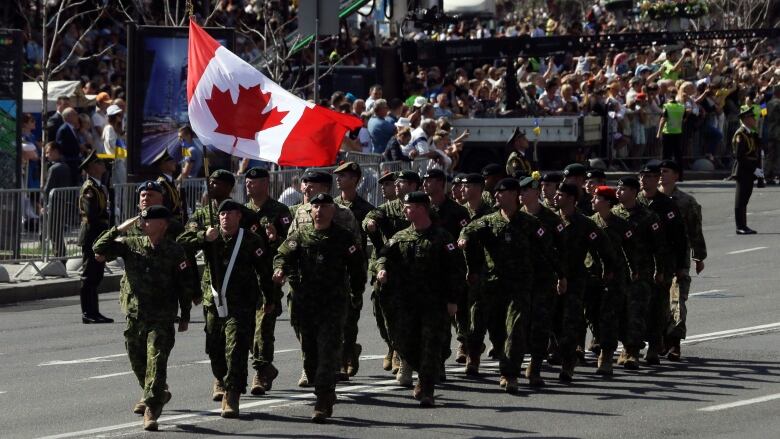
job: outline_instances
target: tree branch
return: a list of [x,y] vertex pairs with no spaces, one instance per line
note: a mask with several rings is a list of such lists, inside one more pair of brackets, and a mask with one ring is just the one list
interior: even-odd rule
[[[55,74],[62,70],[68,62],[73,55],[75,51],[76,47],[80,45],[86,35],[89,34],[96,24],[97,23],[97,19],[90,21],[90,24],[85,31],[84,30],[78,39],[73,45],[67,57],[57,66],[51,70],[51,74]],[[88,11],[89,13],[93,12],[102,11],[98,14],[98,18],[105,10],[105,6],[98,8]],[[81,13],[81,15],[86,15],[86,13]],[[101,53],[105,52],[105,48]]]

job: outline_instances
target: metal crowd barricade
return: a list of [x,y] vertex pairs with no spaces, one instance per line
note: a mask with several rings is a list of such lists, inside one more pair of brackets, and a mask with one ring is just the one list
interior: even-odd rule
[[43,237],[45,221],[41,214],[38,204],[41,195],[39,189],[9,189],[0,191],[0,261],[10,263],[28,262],[15,276],[16,277],[34,261],[44,260],[45,252],[45,246]]
[[54,189],[49,193],[46,207],[46,222],[48,226],[45,230],[45,258],[63,260],[81,257],[81,249],[78,243],[80,228],[79,199],[80,187],[67,187]]
[[382,161],[383,157],[381,154],[372,153],[356,152],[350,152],[345,153],[346,161],[352,161],[358,164],[362,167],[366,166],[377,165]]
[[235,184],[231,193],[231,197],[232,199],[241,203],[246,203],[247,199],[245,185],[245,175],[241,175],[236,177]]
[[118,226],[120,224],[129,218],[138,215],[138,198],[136,191],[138,185],[135,183],[126,183],[112,186],[114,194],[113,205],[115,213],[115,222]]
[[286,169],[270,171],[270,183],[269,192],[273,198],[289,206],[299,203],[302,198],[300,191],[300,178],[304,170],[297,168]]
[[203,200],[206,189],[206,178],[189,178],[183,180],[181,184],[181,188],[185,198],[188,211],[188,216],[193,214],[195,210],[203,204],[202,200]]

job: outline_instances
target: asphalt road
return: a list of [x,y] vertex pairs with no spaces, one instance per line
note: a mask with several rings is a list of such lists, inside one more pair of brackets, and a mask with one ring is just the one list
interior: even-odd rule
[[720,182],[704,182],[687,186],[704,207],[705,232],[709,253],[704,274],[694,277],[689,308],[689,337],[683,347],[684,362],[628,372],[619,367],[611,380],[596,376],[593,357],[585,367],[579,367],[573,385],[558,384],[551,368],[542,370],[549,386],[537,393],[523,387],[519,396],[506,395],[498,389],[495,363],[486,363],[482,379],[466,379],[461,368],[449,359],[449,381],[437,389],[436,409],[419,409],[409,390],[395,386],[390,375],[381,369],[382,346],[369,308],[364,309],[360,337],[364,356],[359,375],[338,387],[339,399],[330,425],[314,425],[310,421],[314,395],[295,386],[302,367],[297,342],[284,313],[278,325],[275,363],[281,372],[272,392],[262,397],[243,396],[240,420],[223,420],[218,415],[219,404],[210,400],[211,373],[205,353],[200,309],[194,310],[190,332],[178,335],[167,371],[173,399],[164,409],[160,433],[143,433],[140,418],[130,412],[141,392],[130,371],[123,344],[123,325],[115,293],[101,296],[101,310],[119,321],[112,325],[80,325],[78,297],[25,303],[0,308],[0,437],[60,437],[151,436],[180,438],[221,436],[290,438],[403,437],[417,438],[462,437],[670,437],[777,437],[780,430],[780,305],[777,294],[780,247],[780,187],[757,190],[749,207],[749,225],[760,231],[760,235],[739,237],[733,233],[733,185]]

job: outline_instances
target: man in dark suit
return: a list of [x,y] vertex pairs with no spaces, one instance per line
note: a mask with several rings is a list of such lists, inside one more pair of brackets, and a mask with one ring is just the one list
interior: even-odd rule
[[[50,162],[43,190],[43,194],[44,210],[48,205],[50,193],[53,189],[71,186],[71,170],[67,165],[62,162],[61,148],[57,143],[52,141],[47,143],[45,147],[45,158]],[[63,225],[49,221],[50,226],[49,233],[53,248],[53,255],[58,258],[66,256],[66,249],[62,234],[63,232]],[[58,215],[58,212],[47,212],[51,215]]]
[[56,141],[61,147],[62,158],[64,163],[71,169],[71,185],[75,186],[79,184],[80,143],[76,134],[78,127],[78,113],[72,108],[66,108],[62,114],[64,122],[59,128],[56,133]]
[[48,117],[46,124],[47,141],[52,141],[56,138],[57,132],[64,122],[62,115],[62,112],[67,108],[71,108],[70,98],[67,96],[61,96],[57,98],[56,107],[56,111]]

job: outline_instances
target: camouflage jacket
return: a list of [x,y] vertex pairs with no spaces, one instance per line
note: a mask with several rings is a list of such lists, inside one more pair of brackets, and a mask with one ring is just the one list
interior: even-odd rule
[[[350,210],[354,216],[358,224],[361,224],[365,218],[375,207],[370,203],[358,195],[356,195],[355,199],[351,201],[346,201],[340,195],[333,200],[338,204]],[[360,228],[362,238],[361,242],[364,252],[367,250],[367,242],[368,236],[362,226]]]
[[273,241],[268,241],[269,249],[274,256],[281,242],[286,238],[289,229],[292,223],[292,217],[287,206],[269,197],[259,208],[251,199],[244,205],[253,211],[252,222],[249,226],[249,230],[267,239],[265,228],[269,224],[273,225],[277,233],[277,238]]
[[483,202],[475,209],[471,209],[466,203],[465,207],[467,207],[469,213],[469,217],[470,221],[480,218],[492,213],[496,210],[491,205]]
[[[522,211],[537,218],[548,233],[551,239],[550,242],[553,247],[553,252],[551,257],[555,257],[560,265],[559,269],[561,277],[568,277],[568,253],[566,241],[566,233],[564,224],[560,217],[553,211],[543,206],[540,209],[535,215],[530,213],[523,207]],[[545,263],[537,265],[537,272],[548,277],[554,274],[552,266]],[[540,258],[536,258],[539,263],[544,261]]]
[[[674,201],[678,208],[686,226],[686,231],[692,259],[701,261],[707,258],[707,250],[702,228],[702,211],[701,207],[695,198],[689,194],[675,187],[671,195],[672,200]],[[690,261],[686,257],[684,268],[690,268]]]
[[123,311],[127,316],[146,321],[163,322],[173,322],[180,308],[181,320],[187,322],[190,318],[191,302],[198,292],[193,290],[193,283],[184,281],[185,275],[191,268],[183,247],[167,237],[154,248],[146,236],[122,236],[115,226],[101,234],[93,246],[94,252],[111,260],[122,257],[125,269],[120,291],[120,303]]
[[626,220],[631,224],[636,251],[636,273],[645,280],[651,280],[655,273],[665,273],[665,253],[664,249],[666,242],[660,221],[656,213],[638,203],[632,209],[628,209],[621,205],[613,206],[612,213]]
[[376,265],[377,272],[384,270],[388,273],[388,285],[382,289],[383,293],[394,295],[397,303],[407,303],[425,309],[437,309],[447,303],[456,303],[465,277],[461,268],[463,264],[458,262],[458,258],[462,258],[462,253],[458,250],[454,238],[443,228],[434,225],[424,230],[417,230],[410,226],[394,234],[387,242],[381,253]]
[[638,195],[638,201],[656,213],[661,220],[662,228],[665,234],[667,247],[665,248],[668,260],[665,265],[667,271],[676,271],[688,266],[689,253],[690,253],[684,219],[674,201],[668,196],[659,191],[651,198],[646,197],[642,192]]
[[566,235],[568,255],[568,266],[571,278],[584,279],[587,275],[585,262],[588,254],[598,259],[604,273],[615,273],[617,258],[607,235],[590,219],[576,210],[572,215],[568,216],[561,215]]
[[410,225],[403,212],[403,201],[399,199],[386,202],[367,214],[362,223],[363,230],[366,230],[366,224],[370,221],[375,221],[378,229],[374,232],[367,232],[368,236],[372,243],[376,252],[380,251],[384,245],[384,242],[389,239],[396,233],[406,228]]
[[461,229],[469,223],[470,217],[468,209],[446,196],[444,200],[439,206],[431,204],[431,217],[435,224],[443,228],[454,237],[459,236]]
[[[204,231],[209,227],[219,227],[219,221],[218,208],[219,204],[216,199],[211,199],[211,208],[207,205],[197,208],[187,223],[186,231]],[[242,209],[241,227],[247,229],[251,229],[252,225],[257,221],[255,212],[244,205]]]
[[[350,209],[339,204],[335,204],[336,208],[335,214],[333,218],[333,223],[343,228],[352,233],[355,241],[362,242],[362,230]],[[311,214],[311,204],[305,203],[298,207],[294,215],[293,221],[288,233],[292,233],[298,230],[304,225],[314,223]]]
[[626,220],[614,214],[610,215],[606,220],[597,213],[590,217],[606,234],[616,254],[615,267],[613,272],[616,280],[623,282],[627,282],[631,274],[636,272],[638,265],[638,256],[635,241],[636,237],[631,224]]

